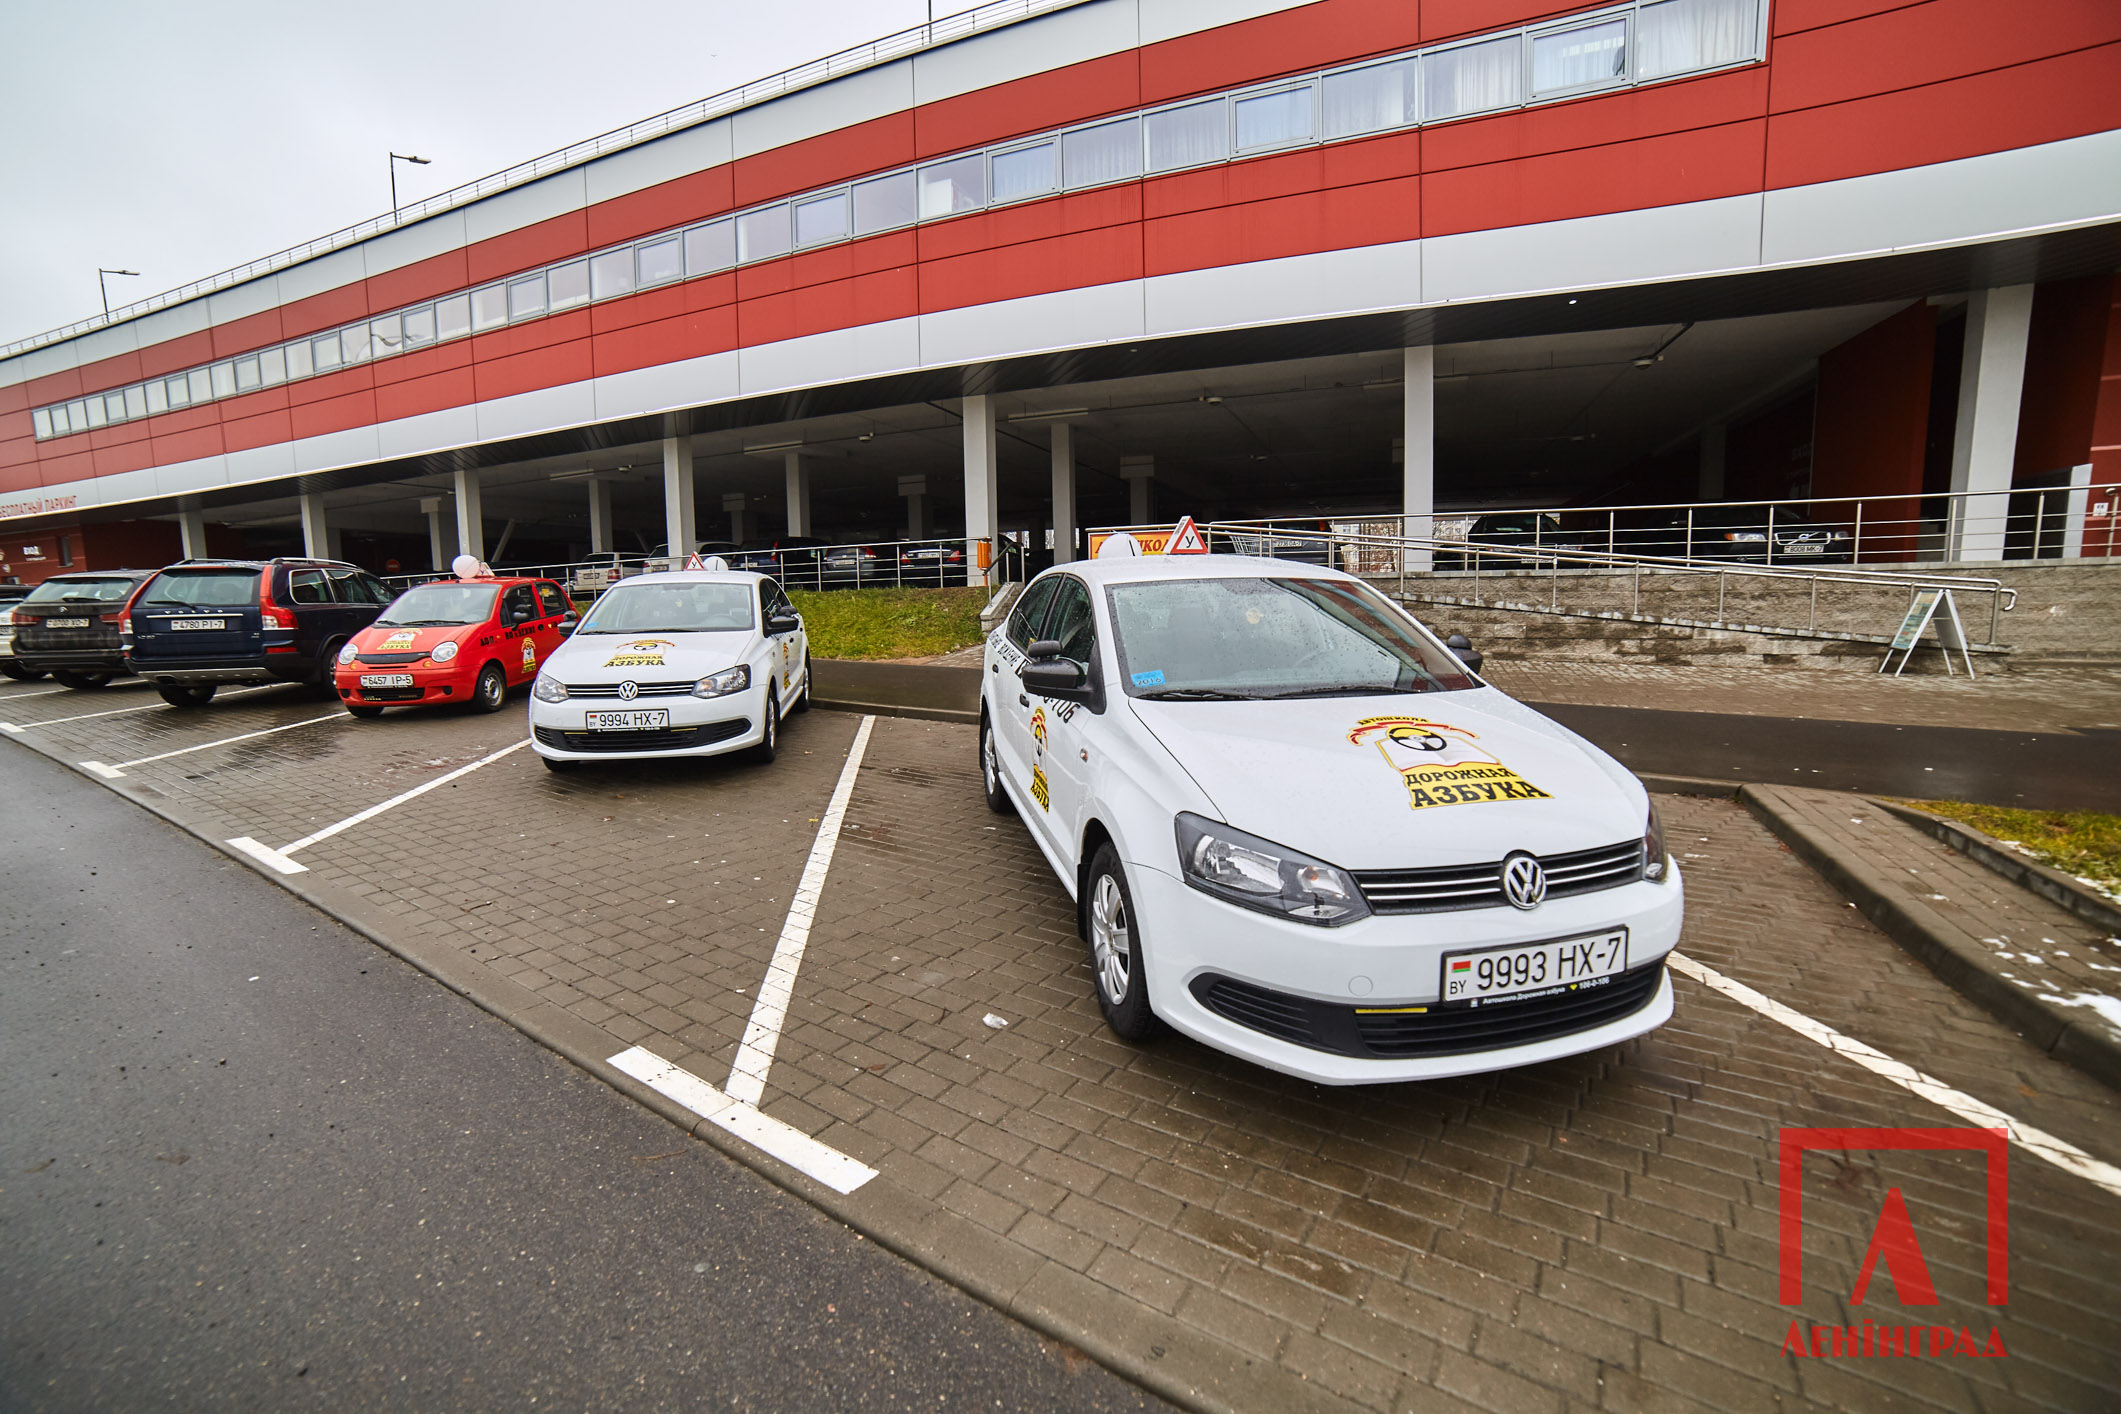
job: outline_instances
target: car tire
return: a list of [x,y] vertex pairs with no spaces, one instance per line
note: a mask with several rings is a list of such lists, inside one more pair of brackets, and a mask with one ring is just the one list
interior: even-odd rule
[[0,673],[16,681],[32,681],[42,679],[46,674],[40,670],[29,670],[9,661],[9,663],[0,663]]
[[807,656],[803,662],[803,686],[801,692],[791,707],[792,712],[798,714],[807,713],[811,707],[811,689],[810,666]]
[[367,719],[372,719],[380,717],[385,709],[380,705],[359,703],[349,701],[344,704],[348,713],[356,718]]
[[216,685],[209,683],[192,685],[170,684],[158,684],[157,691],[167,704],[182,709],[190,709],[204,706],[211,701],[217,690]]
[[978,747],[980,758],[981,778],[987,806],[995,814],[1006,815],[1014,813],[1014,806],[1001,779],[1001,768],[988,714],[981,712]]
[[68,688],[85,690],[103,688],[112,678],[113,674],[103,673],[79,673],[68,670],[54,670],[51,675],[55,681]]
[[1108,1027],[1120,1038],[1134,1043],[1159,1035],[1160,1025],[1150,1005],[1139,929],[1128,883],[1114,847],[1107,841],[1094,853],[1086,878],[1084,916],[1091,952],[1090,959],[1094,994]]
[[755,764],[771,764],[777,756],[779,723],[778,699],[776,690],[769,686],[765,705],[763,735],[761,741],[749,750],[749,757]]
[[471,701],[475,710],[484,713],[498,712],[505,705],[508,685],[505,671],[498,662],[489,662],[481,670],[475,683]]
[[565,773],[573,771],[580,763],[570,759],[556,759],[551,757],[539,756],[548,771],[556,773]]

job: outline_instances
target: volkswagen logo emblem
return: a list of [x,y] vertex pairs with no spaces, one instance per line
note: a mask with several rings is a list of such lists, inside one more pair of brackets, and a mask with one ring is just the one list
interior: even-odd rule
[[1505,895],[1509,903],[1515,908],[1526,911],[1536,909],[1544,900],[1547,890],[1547,881],[1542,865],[1532,854],[1517,852],[1508,856],[1503,863],[1502,876]]
[[[638,685],[630,679],[620,683],[617,689],[617,696],[623,700],[632,700],[637,697],[639,690]],[[1535,862],[1533,866],[1536,874],[1537,867]],[[1542,881],[1540,886],[1542,891],[1544,886]]]

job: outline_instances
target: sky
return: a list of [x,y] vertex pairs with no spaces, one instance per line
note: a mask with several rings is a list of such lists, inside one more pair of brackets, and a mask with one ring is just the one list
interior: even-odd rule
[[[140,278],[109,277],[113,309],[387,212],[390,151],[430,157],[428,167],[397,166],[400,200],[418,200],[572,143],[926,20],[927,0],[602,1],[594,6],[550,0],[369,0],[357,4],[200,0],[181,5],[118,0],[92,5],[0,1],[0,275],[0,343],[38,333],[100,312],[97,266],[138,270]],[[935,0],[937,17],[969,8],[965,0]]]

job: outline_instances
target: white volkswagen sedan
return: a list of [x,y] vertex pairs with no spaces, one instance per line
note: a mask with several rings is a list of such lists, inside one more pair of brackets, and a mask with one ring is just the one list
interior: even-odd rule
[[1674,1006],[1663,962],[1681,933],[1683,890],[1644,786],[1602,750],[1481,681],[1415,620],[1356,577],[1298,562],[1221,555],[1103,559],[1057,567],[1035,578],[985,649],[979,747],[989,807],[1018,812],[1076,904],[1100,1007],[1115,1033],[1139,1041],[1164,1023],[1213,1047],[1321,1084],[1403,1081],[1506,1068],[1606,1047],[1661,1026]]
[[533,749],[551,770],[566,770],[583,761],[707,756],[745,750],[760,762],[774,759],[781,717],[809,707],[808,645],[801,618],[776,582],[760,573],[726,571],[665,572],[626,579],[606,590],[584,615],[575,633],[547,658],[533,685],[529,713]]

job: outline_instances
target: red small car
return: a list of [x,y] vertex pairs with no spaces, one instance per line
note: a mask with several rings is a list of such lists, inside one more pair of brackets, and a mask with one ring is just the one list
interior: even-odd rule
[[334,684],[348,711],[358,717],[378,717],[386,706],[465,702],[486,713],[501,709],[510,688],[529,684],[548,655],[571,633],[577,618],[564,588],[553,580],[487,575],[436,581],[409,588],[340,650],[334,670]]

